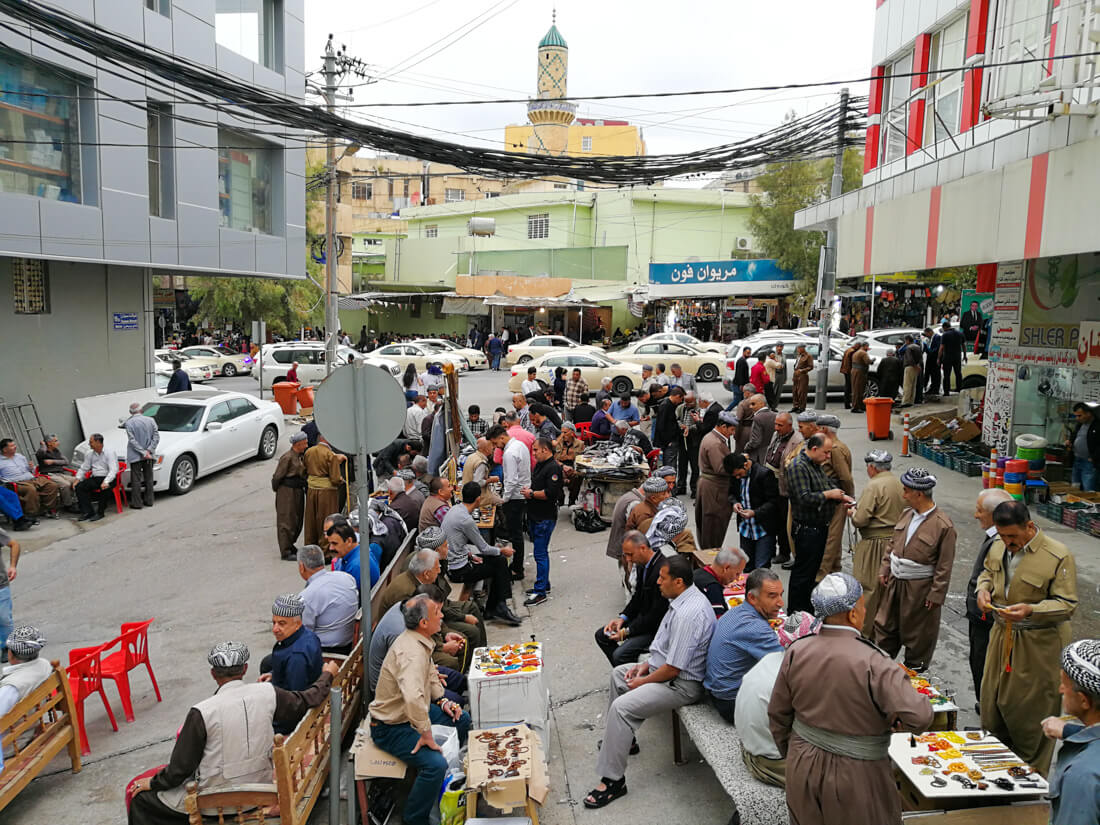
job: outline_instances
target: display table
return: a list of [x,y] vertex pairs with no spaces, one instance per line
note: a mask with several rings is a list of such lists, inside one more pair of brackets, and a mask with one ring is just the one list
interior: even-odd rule
[[601,455],[586,454],[579,455],[575,460],[574,470],[583,479],[578,497],[579,501],[590,492],[596,492],[600,514],[607,521],[611,518],[615,503],[621,495],[638,486],[649,474],[648,464],[633,464],[622,466],[616,466],[610,463]]
[[[913,811],[958,812],[950,818],[938,818],[936,822],[955,822],[1024,825],[1047,823],[1050,807],[1042,798],[1048,788],[1047,782],[1034,772],[1021,777],[1010,776],[1010,769],[1016,768],[1022,773],[1030,768],[995,737],[978,732],[946,731],[912,737],[906,733],[892,733],[888,750],[904,811]],[[1005,787],[999,787],[994,780],[1006,782]]]
[[944,683],[932,674],[927,672],[919,674],[899,664],[909,679],[915,690],[927,696],[935,711],[935,715],[930,730],[935,731],[951,731],[956,728],[959,708],[955,703],[952,696],[936,685]]
[[546,730],[549,714],[549,690],[544,676],[541,644],[534,641],[520,644],[474,649],[468,675],[470,711],[473,728],[489,728],[524,723],[541,732]]

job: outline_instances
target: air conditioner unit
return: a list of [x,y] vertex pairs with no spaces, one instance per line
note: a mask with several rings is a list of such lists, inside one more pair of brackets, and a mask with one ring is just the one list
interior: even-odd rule
[[740,252],[744,252],[751,251],[752,245],[751,238],[745,237],[737,237],[735,243],[735,251]]

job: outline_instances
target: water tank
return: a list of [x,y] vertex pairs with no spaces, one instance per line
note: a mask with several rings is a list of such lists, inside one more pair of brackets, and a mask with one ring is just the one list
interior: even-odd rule
[[474,236],[491,236],[495,234],[495,219],[487,217],[473,217],[468,222],[468,234]]

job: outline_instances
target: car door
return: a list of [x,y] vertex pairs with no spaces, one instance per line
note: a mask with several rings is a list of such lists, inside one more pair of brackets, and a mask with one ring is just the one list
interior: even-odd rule
[[549,386],[553,386],[555,368],[562,367],[566,368],[567,381],[570,374],[570,356],[563,354],[556,354],[546,358],[541,364],[537,378],[543,381]]
[[593,393],[600,389],[602,378],[609,373],[602,362],[589,355],[580,354],[567,356],[569,368],[580,368],[583,378]]
[[311,347],[293,351],[293,360],[299,362],[298,372],[299,382],[304,385],[319,383],[325,376],[325,352],[323,348],[317,347]]
[[679,343],[669,343],[664,345],[664,362],[669,372],[672,363],[679,363],[684,372],[689,372],[694,375],[698,372],[699,362],[698,356],[691,350]]
[[[196,446],[199,462],[199,473],[205,475],[226,466],[234,461],[237,455],[234,451],[236,440],[232,427],[233,414],[230,408],[229,400],[216,402],[208,409],[206,418],[198,435],[198,442]],[[209,428],[212,423],[221,425],[214,429]]]
[[395,362],[401,367],[402,371],[407,367],[409,360],[403,353],[403,346],[392,344],[375,351],[374,354],[380,357],[386,358]]
[[234,398],[229,401],[231,416],[230,431],[235,433],[234,448],[238,450],[236,454],[236,460],[241,460],[250,456],[257,452],[263,427],[262,415],[254,403],[245,398]]

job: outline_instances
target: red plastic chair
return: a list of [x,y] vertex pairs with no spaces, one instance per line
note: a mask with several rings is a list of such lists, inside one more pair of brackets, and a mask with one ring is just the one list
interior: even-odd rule
[[578,436],[582,442],[587,444],[591,442],[592,438],[591,431],[591,422],[575,423]]
[[94,693],[98,693],[101,697],[113,729],[117,732],[118,726],[102,685],[102,668],[101,655],[105,645],[72,649],[69,652],[69,665],[67,670],[76,711],[82,754],[87,756],[90,752],[84,721],[84,700]]
[[115,682],[127,722],[134,722],[128,675],[130,671],[144,664],[150,677],[158,703],[162,699],[149,658],[148,643],[148,628],[154,619],[141,622],[123,623],[120,629],[120,636],[105,645],[104,649],[113,648],[117,643],[121,649],[103,658],[101,670],[103,679],[110,679]]
[[659,466],[659,459],[662,452],[658,449],[654,449],[645,455],[650,467],[651,473],[655,472]]
[[[110,489],[113,495],[116,505],[116,510],[119,515],[123,512],[124,505],[128,503],[128,499],[125,486],[121,482],[122,473],[126,470],[128,466],[125,461],[119,459],[119,470]],[[84,479],[91,478],[91,471],[85,472]],[[75,473],[75,471],[67,470],[69,472]]]

